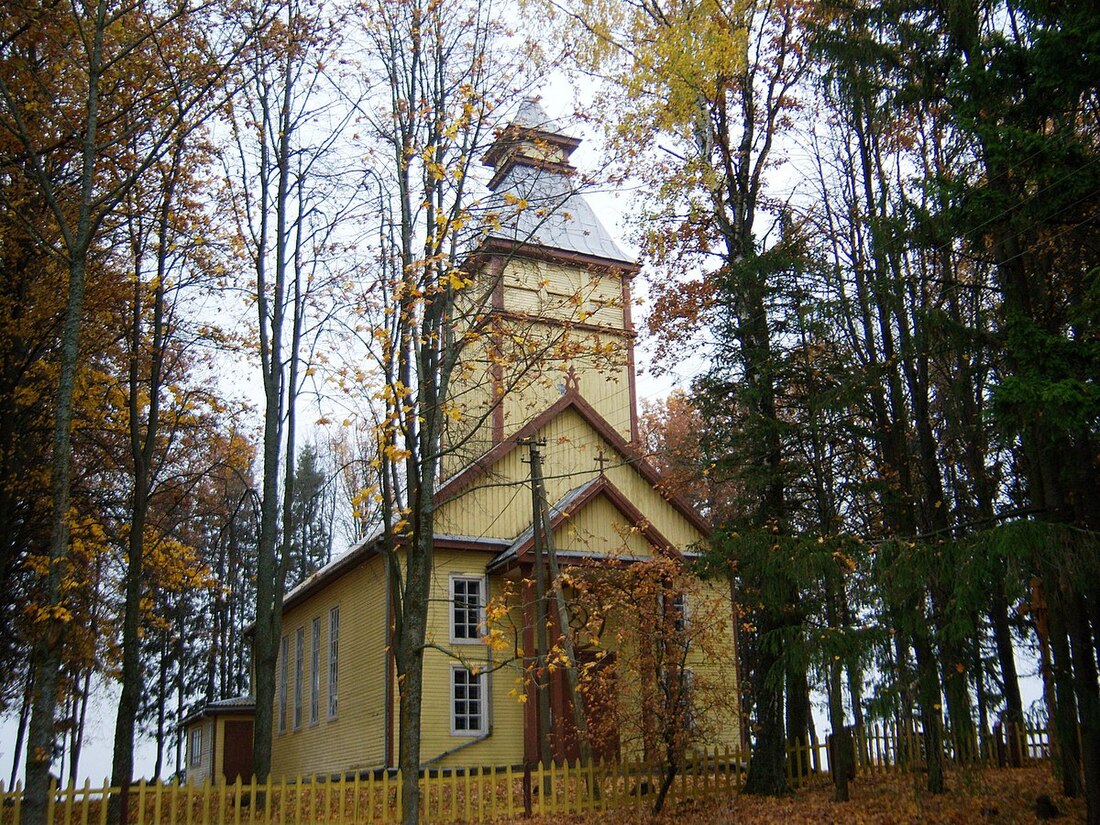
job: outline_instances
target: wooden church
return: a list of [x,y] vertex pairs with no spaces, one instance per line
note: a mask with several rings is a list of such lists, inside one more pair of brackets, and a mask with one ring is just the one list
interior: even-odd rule
[[[662,485],[660,475],[639,451],[631,288],[638,266],[619,248],[581,192],[569,157],[580,142],[550,120],[535,100],[527,100],[484,158],[493,171],[486,208],[492,229],[471,258],[472,278],[486,289],[492,318],[518,351],[502,359],[499,339],[472,348],[451,386],[452,402],[459,411],[436,497],[434,572],[425,657],[421,752],[425,767],[510,765],[539,760],[541,736],[550,735],[556,758],[575,757],[575,737],[570,735],[569,695],[561,676],[551,682],[551,719],[542,719],[525,673],[534,652],[530,604],[514,608],[516,649],[507,652],[487,643],[486,605],[529,590],[534,577],[534,537],[528,443],[540,444],[553,542],[561,566],[635,563],[658,555],[677,558],[693,555],[707,541],[708,524],[688,503]],[[397,684],[388,646],[386,567],[375,540],[367,540],[299,585],[284,600],[272,751],[272,777],[345,773],[397,766]],[[731,707],[700,745],[735,745],[741,738],[737,709],[736,616],[728,584],[720,582],[704,590],[717,606],[724,655],[696,653],[693,667],[716,673]],[[189,722],[189,763],[201,767],[188,780],[219,779],[226,712],[236,707],[196,714]],[[635,756],[638,747],[616,737],[601,745],[603,755]],[[611,701],[632,702],[628,684],[610,684]]]

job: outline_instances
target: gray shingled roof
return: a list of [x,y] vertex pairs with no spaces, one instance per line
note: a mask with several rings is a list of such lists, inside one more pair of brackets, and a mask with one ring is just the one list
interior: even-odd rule
[[210,702],[205,706],[207,710],[216,710],[240,708],[250,708],[255,706],[255,697],[250,695],[244,695],[217,700]]
[[[486,220],[492,214],[500,221],[501,227],[491,230],[488,237],[528,244],[630,264],[635,263],[617,244],[580,191],[578,176],[572,175],[569,168],[544,168],[544,164],[526,162],[522,156],[512,156],[494,187],[494,193],[483,201],[482,208]],[[579,140],[567,133],[566,127],[548,116],[535,98],[528,98],[521,105],[508,127],[540,132],[551,140],[553,136],[560,136],[575,145]],[[508,142],[509,130],[505,130],[501,139]]]
[[541,107],[538,98],[525,98],[510,125],[539,131],[550,134],[554,134],[572,137],[564,125],[550,117]]
[[[503,177],[492,196],[482,201],[486,214],[497,213],[502,226],[489,232],[489,237],[541,246],[630,264],[635,263],[615,242],[583,195],[577,191],[574,178],[558,171],[536,168],[516,163]],[[524,205],[517,206],[505,195],[510,195]]]

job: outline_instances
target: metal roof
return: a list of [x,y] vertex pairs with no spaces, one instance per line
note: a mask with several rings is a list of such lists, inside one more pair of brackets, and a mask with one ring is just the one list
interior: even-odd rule
[[564,137],[571,137],[562,123],[551,118],[543,109],[539,103],[540,97],[529,97],[524,99],[510,125],[554,135],[560,135]]
[[529,244],[631,264],[635,262],[616,243],[581,192],[576,177],[556,170],[530,166],[517,162],[503,175],[494,192],[481,203],[485,215],[496,213],[501,226],[490,231],[489,238],[500,238],[519,244]]
[[177,725],[181,730],[193,722],[206,716],[237,712],[255,711],[255,697],[250,695],[244,695],[213,701],[202,705],[198,709],[184,717]]
[[[493,193],[482,201],[481,213],[486,223],[494,226],[487,237],[554,250],[564,251],[631,265],[635,263],[616,243],[582,193],[584,182],[568,162],[568,154],[581,140],[566,133],[566,127],[548,116],[534,97],[523,102],[512,121],[500,134],[486,156],[486,162],[498,168],[491,185]],[[560,145],[566,153],[564,158],[549,162],[521,151],[510,152],[505,149],[527,132],[535,132],[548,142]]]

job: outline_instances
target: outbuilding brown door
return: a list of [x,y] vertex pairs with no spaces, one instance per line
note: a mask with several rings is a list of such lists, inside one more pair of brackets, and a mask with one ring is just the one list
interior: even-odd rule
[[239,776],[244,783],[250,781],[253,771],[253,721],[231,721],[227,720],[224,725],[223,762],[223,773],[227,783],[234,783]]

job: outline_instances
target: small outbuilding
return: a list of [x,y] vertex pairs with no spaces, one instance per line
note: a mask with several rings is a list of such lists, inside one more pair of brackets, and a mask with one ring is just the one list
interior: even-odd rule
[[183,720],[180,724],[186,738],[186,780],[187,784],[218,783],[223,781],[228,784],[236,782],[238,778],[247,783],[253,775],[253,746],[255,701],[253,696],[240,696],[209,703]]

